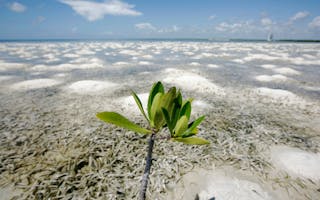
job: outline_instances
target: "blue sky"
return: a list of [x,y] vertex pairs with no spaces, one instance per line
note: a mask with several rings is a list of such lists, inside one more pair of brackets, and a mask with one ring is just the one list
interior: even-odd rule
[[0,39],[58,39],[69,38],[80,39],[123,38],[261,38],[265,39],[271,31],[277,39],[320,39],[320,0],[314,0],[188,0],[177,1],[171,0],[152,1],[148,0],[23,0],[12,1],[7,0],[0,0]]

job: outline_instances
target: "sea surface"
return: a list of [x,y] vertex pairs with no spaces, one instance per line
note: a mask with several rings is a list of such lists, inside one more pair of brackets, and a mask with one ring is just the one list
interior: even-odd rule
[[[173,143],[159,145],[155,169],[159,168],[159,173],[153,172],[149,197],[162,199],[166,199],[171,187],[179,182],[181,176],[196,167],[205,167],[215,165],[222,168],[226,166],[251,173],[264,185],[278,187],[280,199],[303,198],[315,199],[320,196],[316,188],[320,187],[319,179],[311,180],[303,176],[286,176],[289,172],[276,166],[270,157],[273,146],[283,145],[316,154],[320,152],[320,43],[286,42],[219,41],[197,40],[113,40],[109,41],[71,40],[57,41],[0,41],[0,170],[2,187],[12,187],[22,199],[34,198],[41,194],[44,199],[61,195],[68,195],[73,198],[97,198],[106,195],[110,198],[128,199],[135,198],[139,178],[142,173],[145,143],[138,143],[135,134],[105,124],[96,119],[95,114],[102,111],[113,110],[123,114],[133,121],[142,125],[146,124],[135,106],[130,94],[131,89],[137,92],[143,103],[147,102],[147,94],[155,81],[162,81],[167,88],[175,86],[181,89],[184,96],[194,98],[193,117],[206,115],[206,119],[199,131],[201,136],[211,141],[211,147],[199,147],[199,151],[193,147],[180,145],[173,147]],[[180,164],[176,171],[165,171],[178,159]],[[113,155],[107,153],[110,147],[118,149]],[[133,148],[129,152],[125,149],[134,140]],[[53,180],[59,180],[63,187],[57,186]],[[175,152],[166,152],[166,148],[175,149]],[[134,145],[139,145],[144,147],[138,151]],[[108,187],[101,186],[99,181],[105,183]],[[96,179],[95,183],[84,182]],[[286,189],[290,193],[280,193]],[[98,164],[101,158],[104,164]]]

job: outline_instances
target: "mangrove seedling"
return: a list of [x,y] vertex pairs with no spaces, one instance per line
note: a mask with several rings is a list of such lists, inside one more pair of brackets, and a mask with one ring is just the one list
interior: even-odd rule
[[148,150],[146,160],[146,164],[144,173],[142,177],[141,189],[139,195],[140,199],[144,200],[146,196],[146,191],[148,183],[150,170],[152,163],[152,156],[153,148],[157,133],[165,127],[167,127],[170,133],[167,138],[172,141],[186,143],[184,144],[199,145],[210,144],[207,140],[195,136],[198,132],[198,125],[204,120],[204,116],[200,117],[190,123],[191,109],[191,105],[192,99],[183,100],[180,90],[178,90],[174,87],[170,88],[166,93],[163,84],[160,82],[154,83],[148,98],[147,113],[145,112],[140,99],[134,91],[132,91],[132,95],[142,114],[149,124],[148,128],[144,128],[132,122],[122,115],[115,112],[102,112],[95,115],[101,120],[138,133],[150,135],[148,143]]

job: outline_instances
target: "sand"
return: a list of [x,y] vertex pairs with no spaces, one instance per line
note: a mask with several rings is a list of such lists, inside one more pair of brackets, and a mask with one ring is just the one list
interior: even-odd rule
[[186,90],[203,93],[214,93],[218,95],[225,95],[223,88],[213,83],[204,77],[195,73],[181,70],[169,69],[167,69],[165,79],[164,77],[163,82],[175,85]]
[[271,69],[276,68],[276,66],[271,64],[263,64],[265,65],[261,65],[261,67],[267,69]]
[[22,90],[20,91],[27,90],[38,89],[42,88],[46,88],[54,86],[62,83],[63,82],[53,79],[34,79],[32,80],[28,80],[16,83],[10,86],[11,89],[16,90]]
[[255,93],[266,98],[271,101],[276,102],[278,102],[290,104],[301,104],[301,105],[306,103],[306,101],[300,97],[293,93],[289,91],[280,89],[274,89],[263,87],[255,89]]
[[[119,98],[113,103],[118,104],[119,104],[118,109],[121,108],[120,110],[124,110],[123,112],[132,114],[137,115],[141,115],[142,117],[142,114],[139,109],[132,95],[129,96],[121,97]],[[149,94],[147,93],[139,93],[141,94],[137,94],[144,108],[145,112],[146,114],[147,112],[147,106]]]
[[298,75],[302,74],[298,71],[291,68],[285,67],[281,68],[277,68],[273,69],[274,72],[286,75]]
[[148,61],[139,61],[139,63],[137,64],[145,66],[147,65],[151,65],[154,64]]
[[274,146],[271,150],[271,158],[272,162],[277,169],[284,170],[289,174],[294,177],[299,177],[311,179],[315,181],[320,181],[320,175],[319,171],[320,167],[320,153],[314,153],[301,150],[301,149],[284,146]]
[[219,68],[219,66],[215,64],[208,64],[207,67],[212,68]]
[[272,194],[260,184],[257,182],[252,180],[252,177],[242,175],[233,169],[229,169],[230,171],[223,169],[217,169],[209,170],[201,169],[197,169],[188,173],[184,176],[170,195],[168,199],[183,200],[194,200],[197,193],[200,200],[206,200],[210,199],[214,197],[217,200],[268,200],[275,199],[274,193]]
[[188,65],[193,66],[200,66],[200,63],[196,62],[192,62]]
[[0,76],[0,82],[4,82],[11,79],[15,77],[16,76]]
[[106,81],[85,80],[84,80],[82,81],[78,81],[71,84],[65,88],[68,92],[86,95],[87,94],[93,94],[106,93],[110,93],[118,88],[119,85],[118,84]]
[[263,82],[282,82],[287,80],[288,78],[285,76],[278,74],[274,75],[260,75],[255,77],[256,80]]
[[192,101],[192,113],[197,113],[199,114],[207,112],[211,109],[211,105],[205,101],[197,99],[196,99]]

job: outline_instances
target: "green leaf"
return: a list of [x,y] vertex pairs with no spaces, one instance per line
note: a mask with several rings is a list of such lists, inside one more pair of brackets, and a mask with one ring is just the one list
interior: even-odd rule
[[181,137],[184,138],[190,137],[197,134],[198,132],[198,128],[196,127],[191,131],[187,131],[184,133],[183,133]]
[[149,120],[145,113],[145,112],[142,105],[141,101],[137,95],[134,91],[131,91],[132,95],[133,96],[135,101],[139,108],[141,112],[148,122],[149,122]]
[[171,113],[172,111],[172,109],[174,105],[174,99],[176,96],[176,89],[177,88],[174,87],[170,88],[168,92],[164,94],[163,99],[162,97],[162,102],[161,107],[165,108],[166,110],[167,108],[168,113]]
[[179,105],[180,105],[181,108],[182,102],[182,97],[181,92],[179,89],[177,93],[176,100],[178,102],[175,102]]
[[141,127],[134,123],[128,120],[128,119],[121,115],[117,113],[113,112],[101,112],[96,115],[98,118],[108,123],[110,123],[116,125],[120,127],[126,128],[126,129],[145,134],[148,134],[152,132],[152,131],[146,129]]
[[160,92],[160,93],[164,93],[164,88],[161,82],[159,81],[153,85],[151,90],[149,94],[147,109],[148,113],[149,119],[151,118],[151,108],[154,98],[156,95],[156,94]]
[[154,118],[154,127],[158,130],[160,130],[161,127],[165,125],[165,120],[162,112],[161,109],[159,110],[157,110],[155,115]]
[[202,145],[209,144],[211,143],[207,140],[197,137],[190,137],[186,138],[172,138],[172,140],[179,142],[186,143],[184,144],[198,145]]
[[194,129],[197,128],[198,125],[204,120],[205,116],[202,116],[200,117],[188,125],[188,129],[186,130],[185,134],[188,134],[194,132]]
[[189,119],[190,119],[191,111],[191,105],[190,101],[186,101],[183,106],[180,112],[180,116],[186,115],[188,118]]
[[163,94],[163,93],[158,92],[160,93],[158,93],[156,94],[153,100],[150,111],[150,121],[152,126],[155,126],[155,117],[157,112],[161,112],[161,102]]
[[171,134],[172,136],[173,134],[173,128],[175,127],[172,126],[169,114],[170,113],[166,110],[168,109],[162,108],[162,111],[168,127]]
[[187,115],[186,117],[185,115],[181,117],[176,124],[175,128],[174,129],[175,134],[174,135],[175,137],[179,136],[178,137],[180,136],[187,130],[188,126],[188,120]]

